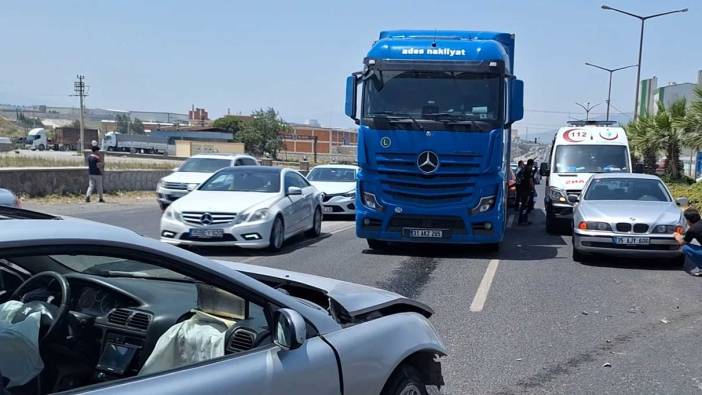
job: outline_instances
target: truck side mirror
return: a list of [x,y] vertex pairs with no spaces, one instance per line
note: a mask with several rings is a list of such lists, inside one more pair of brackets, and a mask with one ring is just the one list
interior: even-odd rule
[[524,111],[523,105],[524,85],[522,80],[515,79],[510,82],[510,93],[509,116],[509,125],[522,119]]
[[356,109],[357,86],[358,77],[354,74],[346,78],[346,89],[345,110],[345,114],[352,119],[358,124],[358,120],[356,117],[357,107]]

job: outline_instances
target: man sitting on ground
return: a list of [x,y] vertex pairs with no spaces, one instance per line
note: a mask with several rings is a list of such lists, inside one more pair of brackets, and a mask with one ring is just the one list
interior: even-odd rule
[[[677,242],[681,245],[683,245],[682,250],[686,257],[696,266],[690,270],[690,274],[697,276],[702,276],[702,223],[699,212],[696,208],[690,207],[685,210],[683,214],[687,221],[689,226],[684,236],[677,233],[674,236]],[[697,240],[698,245],[691,244],[692,240]]]

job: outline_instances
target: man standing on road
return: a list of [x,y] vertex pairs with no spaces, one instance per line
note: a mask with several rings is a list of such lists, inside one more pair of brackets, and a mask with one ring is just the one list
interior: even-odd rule
[[519,212],[518,225],[527,225],[531,223],[528,220],[529,204],[529,200],[534,188],[533,163],[533,159],[529,159],[524,167],[519,172],[521,176],[517,176],[517,197],[519,204]]
[[97,192],[99,196],[99,201],[104,203],[103,196],[103,173],[104,165],[99,154],[100,147],[92,146],[90,151],[92,151],[87,160],[88,162],[89,184],[86,195],[85,201],[89,202],[94,189],[97,188]]
[[[688,223],[688,229],[684,235],[676,233],[674,236],[679,245],[683,245],[682,250],[685,255],[696,266],[690,270],[690,275],[702,276],[702,223],[699,212],[696,208],[690,207],[685,210],[683,214]],[[695,239],[699,245],[690,244]]]

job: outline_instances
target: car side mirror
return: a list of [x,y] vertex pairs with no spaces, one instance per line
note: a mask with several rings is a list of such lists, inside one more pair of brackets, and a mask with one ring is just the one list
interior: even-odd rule
[[306,324],[303,317],[297,312],[291,309],[285,308],[277,310],[274,314],[275,327],[273,335],[273,342],[284,350],[292,350],[298,348],[303,345],[306,339]]
[[288,196],[302,195],[302,188],[292,186],[288,188],[287,193]]
[[571,194],[567,196],[567,199],[569,203],[574,204],[579,202],[579,196]]
[[689,199],[686,197],[681,197],[677,199],[676,198],[676,203],[678,206],[682,206],[684,207],[689,205]]

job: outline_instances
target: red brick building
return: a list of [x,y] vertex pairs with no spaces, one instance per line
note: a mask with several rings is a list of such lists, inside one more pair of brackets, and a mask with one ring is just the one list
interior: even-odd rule
[[354,151],[358,141],[358,135],[356,130],[348,129],[341,129],[318,127],[308,125],[296,124],[289,124],[292,128],[292,132],[282,132],[283,144],[282,155],[289,154],[296,156],[309,156],[311,161],[312,156],[315,152],[314,141],[317,140],[316,153],[327,157],[337,155],[347,155],[350,149]]

